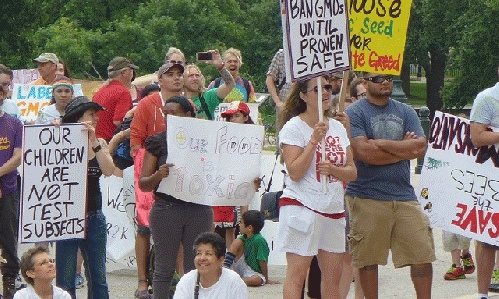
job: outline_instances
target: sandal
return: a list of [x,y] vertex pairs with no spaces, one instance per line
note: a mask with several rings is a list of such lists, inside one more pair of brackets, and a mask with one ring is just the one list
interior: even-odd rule
[[152,296],[150,295],[148,290],[144,290],[140,291],[138,289],[135,291],[134,298],[137,299],[152,299]]

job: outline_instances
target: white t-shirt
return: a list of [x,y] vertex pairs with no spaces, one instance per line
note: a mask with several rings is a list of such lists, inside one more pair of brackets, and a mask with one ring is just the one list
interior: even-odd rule
[[[35,292],[35,291],[32,286],[28,286],[28,287],[22,289],[16,292],[13,298],[14,299],[40,299],[40,298]],[[71,297],[69,293],[60,288],[56,286],[52,286],[53,290],[53,299],[71,299]]]
[[36,124],[50,124],[55,118],[59,118],[62,116],[56,108],[55,104],[50,104],[52,105],[46,106],[41,110],[39,112],[36,120]]
[[[209,288],[205,288],[200,284],[198,299],[211,299],[215,298],[220,299],[247,299],[248,295],[247,286],[237,273],[231,270],[222,267],[222,274],[218,282]],[[173,299],[193,299],[196,280],[197,278],[197,270],[192,270],[181,278],[177,285]]]
[[492,127],[499,128],[499,83],[496,83],[493,87],[486,89],[478,94],[474,100],[472,109],[470,115],[470,120],[482,124],[487,124]]
[[[345,192],[343,182],[332,176],[327,177],[328,185],[327,192],[323,192],[322,187],[321,176],[316,166],[321,160],[321,142],[317,146],[315,155],[306,174],[298,182],[292,181],[289,175],[285,177],[285,187],[282,197],[295,199],[311,209],[316,211],[330,214],[335,213],[340,213],[344,211],[344,196]],[[335,166],[345,166],[347,157],[347,148],[350,144],[346,130],[341,123],[333,119],[329,119],[329,128],[325,138],[326,159],[329,159]],[[314,130],[297,116],[291,119],[284,125],[279,134],[279,146],[286,144],[305,148],[309,142]]]

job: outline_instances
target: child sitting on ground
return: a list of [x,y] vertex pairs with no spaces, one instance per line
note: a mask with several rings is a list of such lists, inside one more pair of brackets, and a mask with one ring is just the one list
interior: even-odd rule
[[267,263],[270,250],[266,241],[260,232],[264,225],[264,219],[263,214],[259,211],[253,210],[249,210],[242,215],[240,230],[241,234],[232,244],[229,251],[225,255],[224,267],[230,268],[236,259],[237,262],[233,265],[233,270],[239,274],[247,286],[261,286],[267,283],[274,283],[268,280],[268,268]]

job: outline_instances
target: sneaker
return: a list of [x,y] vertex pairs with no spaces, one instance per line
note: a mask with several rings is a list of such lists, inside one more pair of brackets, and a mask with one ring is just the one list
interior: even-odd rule
[[461,257],[461,260],[463,265],[463,269],[466,275],[467,274],[471,274],[475,271],[475,267],[473,259],[471,255],[471,253],[467,253],[466,255]]
[[84,277],[81,273],[77,273],[75,279],[75,285],[76,289],[79,289],[84,287],[86,282]]
[[460,267],[456,267],[456,266],[454,263],[449,269],[444,276],[444,279],[447,280],[453,280],[462,279],[466,278],[465,275],[464,269]]

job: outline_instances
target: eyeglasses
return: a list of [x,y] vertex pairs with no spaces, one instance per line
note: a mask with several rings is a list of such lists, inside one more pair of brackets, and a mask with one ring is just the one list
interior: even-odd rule
[[378,75],[378,76],[363,78],[366,80],[375,83],[381,83],[385,81],[386,80],[388,82],[392,82],[393,78],[393,76],[387,75]]
[[[323,90],[328,91],[332,91],[332,85],[330,84],[326,84],[322,86]],[[318,93],[318,86],[316,86],[308,90],[307,91],[307,92],[314,91],[316,93]]]
[[184,65],[184,62],[179,60],[178,61],[174,60],[169,60],[169,62],[173,64],[177,64]]

